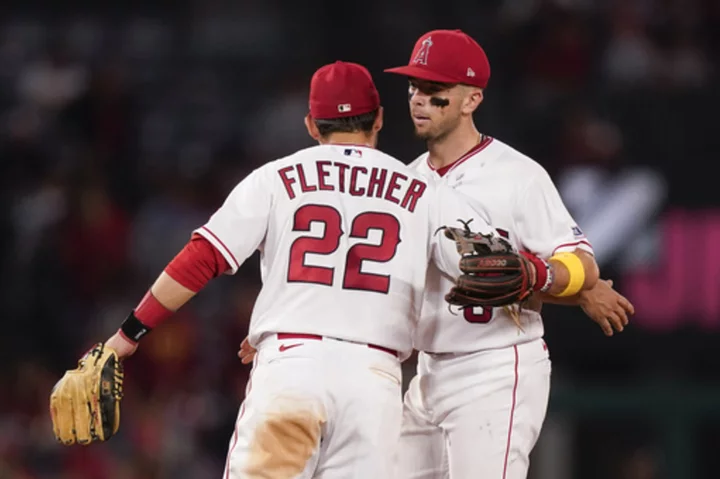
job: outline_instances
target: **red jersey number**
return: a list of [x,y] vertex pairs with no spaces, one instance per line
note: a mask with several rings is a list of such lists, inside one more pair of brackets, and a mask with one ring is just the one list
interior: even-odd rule
[[[349,248],[346,255],[343,288],[385,293],[389,291],[390,275],[362,272],[364,262],[386,263],[393,258],[401,241],[399,221],[392,214],[377,212],[363,212],[353,219],[349,237],[367,239],[373,229],[379,231],[381,235],[379,244],[358,243]],[[332,206],[308,204],[299,208],[294,215],[293,231],[309,232],[313,222],[321,223],[324,229],[322,237],[301,236],[292,243],[290,252],[288,274],[288,282],[303,282],[332,286],[334,278],[334,267],[311,266],[305,263],[306,253],[328,255],[334,253],[339,246],[343,233],[341,214]]]

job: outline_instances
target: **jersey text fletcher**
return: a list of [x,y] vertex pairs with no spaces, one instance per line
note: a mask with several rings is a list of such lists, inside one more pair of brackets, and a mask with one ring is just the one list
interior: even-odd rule
[[298,192],[307,193],[318,191],[338,191],[352,196],[381,198],[396,204],[410,212],[414,212],[417,202],[421,198],[427,187],[425,183],[416,179],[410,179],[406,176],[396,171],[389,171],[383,168],[373,167],[369,169],[363,166],[353,166],[335,161],[315,161],[316,171],[306,175],[303,164],[298,164],[280,169],[278,173],[284,185],[289,198],[293,200]]

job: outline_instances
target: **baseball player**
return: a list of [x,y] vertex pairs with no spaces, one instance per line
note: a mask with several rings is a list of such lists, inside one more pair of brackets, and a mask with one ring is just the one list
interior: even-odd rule
[[594,305],[585,310],[608,316],[595,319],[603,325],[608,321],[621,331],[633,307],[604,282],[600,284],[591,244],[566,209],[549,175],[539,164],[504,143],[477,131],[472,115],[481,104],[491,71],[483,49],[461,30],[437,30],[426,33],[416,43],[408,65],[385,71],[409,77],[409,107],[416,134],[427,142],[428,150],[409,166],[438,184],[446,184],[464,195],[474,207],[485,208],[492,225],[518,249],[539,256],[548,264],[547,287],[558,281],[558,273],[568,274],[564,289],[544,288],[521,308],[467,308],[458,315],[448,310],[442,297],[452,281],[430,264],[420,320],[414,339],[414,347],[420,351],[417,372],[405,395],[398,478],[484,478],[521,479],[527,476],[530,453],[538,437],[545,416],[549,393],[551,366],[543,334],[540,308],[542,301],[579,305],[597,283],[603,301],[610,301],[610,308]]
[[[106,439],[117,430],[122,373],[115,363],[134,352],[140,339],[192,298],[209,280],[224,273],[234,273],[256,249],[260,249],[263,286],[251,316],[249,342],[258,352],[230,444],[224,478],[394,478],[392,453],[398,441],[402,415],[400,362],[412,352],[412,332],[422,301],[428,262],[432,259],[438,271],[456,278],[459,274],[457,245],[432,233],[459,217],[473,220],[473,229],[487,235],[497,234],[449,188],[434,186],[402,163],[374,148],[383,119],[378,93],[368,71],[358,64],[338,62],[320,68],[311,79],[309,113],[305,120],[309,135],[320,144],[259,167],[240,182],[207,224],[196,230],[187,246],[170,263],[116,334],[83,357],[79,369],[68,373],[54,389],[51,405],[55,435],[66,444]],[[95,405],[96,384],[112,398],[97,413],[104,421],[96,422],[77,403]],[[100,381],[90,373],[106,360],[110,373],[99,371]]]

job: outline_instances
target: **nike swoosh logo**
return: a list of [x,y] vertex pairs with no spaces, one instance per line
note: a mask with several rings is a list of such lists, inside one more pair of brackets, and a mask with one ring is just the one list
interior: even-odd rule
[[293,344],[287,345],[283,344],[279,346],[279,351],[282,352],[302,345],[305,343],[295,343],[297,344]]

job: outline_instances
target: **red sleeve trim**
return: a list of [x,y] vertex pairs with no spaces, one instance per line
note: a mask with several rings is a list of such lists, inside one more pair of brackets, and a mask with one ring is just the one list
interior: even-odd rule
[[551,255],[552,256],[560,249],[566,247],[573,246],[577,246],[581,244],[585,244],[586,245],[592,250],[592,245],[586,240],[578,240],[578,241],[566,243],[559,245],[554,249]]
[[198,233],[194,233],[187,244],[165,268],[165,272],[180,284],[194,292],[199,292],[210,280],[223,274],[230,269],[228,262],[220,251],[208,240]]
[[222,246],[232,259],[235,264],[235,269],[238,269],[240,266],[240,262],[238,262],[236,258],[230,249],[225,245],[223,241],[218,238],[211,230],[206,227],[208,226],[202,226],[201,229],[205,231],[215,239],[218,243],[218,244]]

